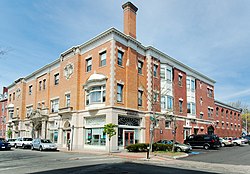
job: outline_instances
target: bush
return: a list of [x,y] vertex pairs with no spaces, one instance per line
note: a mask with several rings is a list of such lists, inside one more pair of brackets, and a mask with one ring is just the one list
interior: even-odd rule
[[132,144],[127,146],[126,149],[130,152],[143,152],[147,151],[147,146],[148,148],[149,144],[143,143],[139,143],[137,144]]
[[154,143],[153,146],[153,151],[171,151],[172,149],[172,144],[166,144]]
[[[139,143],[137,144],[132,144],[127,146],[126,149],[130,152],[145,152],[147,151],[147,147],[149,147],[149,144],[143,143]],[[172,145],[170,144],[163,144],[155,143],[151,146],[153,147],[153,151],[171,151],[172,149]]]

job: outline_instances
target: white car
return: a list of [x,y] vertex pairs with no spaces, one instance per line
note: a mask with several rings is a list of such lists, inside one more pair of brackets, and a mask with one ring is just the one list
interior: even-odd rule
[[243,144],[244,142],[244,140],[237,138],[233,138],[232,142],[234,146],[235,144],[235,146],[238,145],[239,146]]
[[32,142],[31,150],[32,148],[32,150],[36,149],[41,151],[46,150],[52,150],[56,151],[57,150],[57,146],[52,142],[48,139],[44,139],[36,138],[38,139],[34,139]]
[[32,138],[20,137],[16,139],[14,145],[15,148],[21,147],[24,148],[30,148],[32,144]]
[[11,139],[7,139],[7,141],[11,146],[12,147],[16,146],[15,145],[15,140],[17,139],[9,138]]

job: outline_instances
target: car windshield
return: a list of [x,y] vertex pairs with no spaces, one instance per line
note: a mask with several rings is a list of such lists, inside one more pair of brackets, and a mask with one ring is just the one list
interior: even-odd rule
[[32,138],[23,138],[23,141],[32,141]]
[[5,144],[6,140],[4,138],[0,138],[0,142],[4,142]]
[[49,140],[45,140],[47,139],[43,140],[42,138],[41,142],[44,143],[53,143]]

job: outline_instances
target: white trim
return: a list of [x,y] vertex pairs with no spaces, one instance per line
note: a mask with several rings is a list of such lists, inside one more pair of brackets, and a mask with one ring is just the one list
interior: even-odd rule
[[91,56],[93,55],[87,55],[89,56],[85,57],[85,60],[87,60],[93,57]]
[[125,53],[125,51],[122,47],[118,47],[117,45],[117,49],[122,52]]
[[59,99],[59,96],[51,98],[50,97],[50,101],[56,100]]
[[71,91],[68,91],[64,93],[66,95],[71,94]]
[[106,51],[107,53],[107,48],[103,48],[99,51],[97,52],[100,54]]
[[179,101],[183,101],[183,99],[181,98],[179,98]]
[[182,77],[183,75],[183,74],[179,72],[178,75]]
[[26,105],[26,109],[28,107],[33,107],[33,104],[28,104],[30,105]]
[[121,80],[116,80],[117,83],[123,85],[126,83]]

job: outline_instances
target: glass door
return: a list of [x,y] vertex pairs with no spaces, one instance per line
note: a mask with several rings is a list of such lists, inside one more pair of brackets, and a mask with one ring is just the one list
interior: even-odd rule
[[124,131],[124,142],[125,144],[124,145],[125,147],[131,144],[134,144],[135,141],[134,136],[134,131]]

